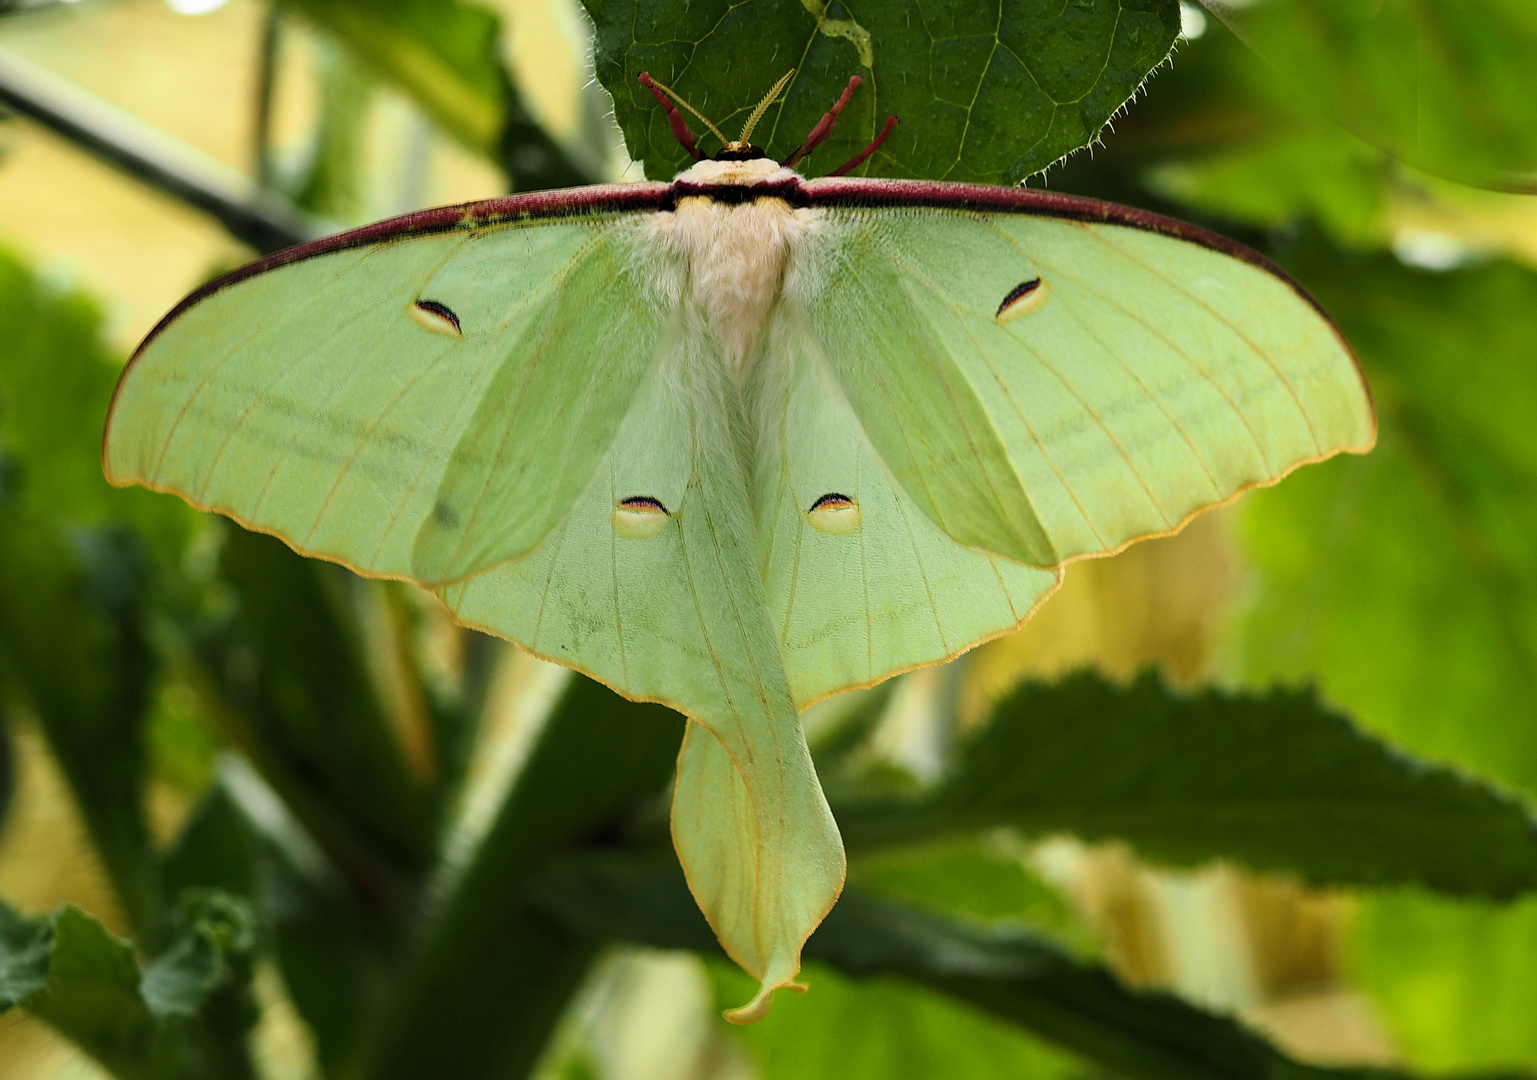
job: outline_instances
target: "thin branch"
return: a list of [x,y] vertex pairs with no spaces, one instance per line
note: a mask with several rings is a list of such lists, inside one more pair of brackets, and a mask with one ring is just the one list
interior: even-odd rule
[[252,163],[258,184],[265,190],[273,187],[274,173],[271,152],[272,103],[274,94],[281,28],[281,14],[277,3],[270,3],[266,11],[259,48],[258,70],[253,128]]
[[248,177],[7,50],[0,48],[0,102],[124,173],[217,219],[235,237],[264,254],[313,239],[335,229],[325,222],[304,215],[279,195],[263,190]]

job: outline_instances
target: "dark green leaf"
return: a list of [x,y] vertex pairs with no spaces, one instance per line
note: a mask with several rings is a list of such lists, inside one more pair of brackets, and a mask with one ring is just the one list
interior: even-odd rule
[[131,943],[110,935],[97,919],[68,904],[46,919],[24,919],[0,904],[0,985],[6,988],[1,1004],[18,1003],[60,1032],[118,1076],[132,1080],[194,1080],[211,1075],[235,1080],[255,1075],[244,1043],[257,1015],[248,993],[254,937],[252,913],[244,903],[214,892],[186,897],[176,941],[162,957],[141,967]]
[[1453,771],[1428,767],[1367,736],[1306,692],[1172,694],[1149,672],[1125,689],[1088,674],[1073,675],[1053,685],[1025,684],[998,704],[986,729],[962,750],[953,774],[924,799],[839,806],[840,823],[849,847],[1008,824],[1034,833],[1069,832],[1087,839],[1120,838],[1159,859],[1186,864],[1223,856],[1258,867],[1288,869],[1316,881],[1369,883],[1416,882],[1463,894],[1506,897],[1537,886],[1537,826],[1521,805]]
[[378,917],[345,883],[308,865],[299,865],[272,836],[261,836],[258,856],[267,917],[271,920],[271,936],[286,987],[295,1007],[315,1036],[317,1053],[325,1076],[355,1076],[369,1031],[367,1025],[396,977],[399,960],[398,926],[380,927]]
[[[405,1080],[426,1075],[448,1075],[463,1080],[523,1075],[532,1067],[595,954],[594,944],[524,902],[526,885],[556,851],[573,845],[609,843],[621,837],[638,804],[660,795],[672,770],[682,735],[682,716],[661,706],[630,704],[596,682],[574,675],[545,724],[491,825],[439,908],[430,914],[427,929],[386,1022],[380,1027],[369,1076],[374,1080]],[[459,1037],[466,1030],[484,1033],[474,1040]]]
[[253,846],[243,819],[222,785],[216,785],[194,810],[171,846],[160,858],[160,893],[168,897],[179,897],[188,889],[213,888],[234,896],[250,899],[256,894]]
[[[1165,992],[1129,990],[1100,965],[1081,963],[1047,940],[1016,925],[982,927],[870,896],[850,887],[806,946],[805,956],[858,978],[897,978],[932,989],[1002,1021],[1025,1028],[1120,1075],[1157,1080],[1276,1080],[1289,1077],[1360,1076],[1351,1070],[1315,1069],[1295,1063],[1232,1019],[1207,1013]],[[602,940],[617,939],[658,948],[686,948],[718,956],[719,951],[674,859],[666,857],[588,855],[552,863],[539,892],[548,913]]]
[[[920,4],[913,0],[747,0],[669,0],[641,6],[619,0],[583,0],[596,25],[596,71],[611,95],[630,152],[653,178],[668,178],[690,162],[670,132],[665,116],[636,78],[644,70],[674,88],[733,140],[755,104],[790,67],[798,69],[781,105],[770,108],[751,140],[781,161],[797,147],[857,73],[865,79],[828,140],[807,164],[811,173],[827,172],[863,149],[893,114],[901,121],[884,146],[858,173],[1013,184],[1090,142],[1172,48],[1181,23],[1174,0],[1086,0],[1066,6],[1037,0]],[[707,153],[719,148],[690,116]]]
[[102,431],[121,358],[109,354],[100,341],[101,314],[84,294],[50,289],[17,259],[0,250],[0,342],[4,342],[4,363],[0,365],[0,504],[74,526],[101,526],[111,523],[130,523],[155,552],[176,556],[197,517],[185,505],[141,489],[114,490],[102,476],[100,454]]
[[1530,190],[1537,184],[1537,122],[1530,105],[1537,96],[1537,75],[1530,61],[1537,48],[1537,9],[1525,0],[1293,0],[1262,4],[1206,0],[1206,5],[1231,25],[1285,79],[1292,96],[1332,116],[1358,135],[1425,171],[1484,186]]
[[58,525],[16,508],[0,508],[0,676],[17,690],[32,709],[67,780],[124,908],[135,923],[143,926],[153,904],[148,867],[148,833],[143,814],[143,720],[156,665],[144,637],[144,567],[134,536],[120,529],[75,530],[73,546]]
[[0,1012],[10,1009],[46,985],[52,939],[48,926],[44,921],[26,918],[0,902]]
[[[813,989],[806,995],[780,994],[768,1019],[741,1030],[739,1037],[767,1080],[779,1078],[846,1080],[900,1076],[907,1080],[1026,1076],[1043,1078],[1083,1075],[1083,1064],[1049,1049],[1011,1025],[983,1015],[936,992],[896,979],[854,979],[826,964],[812,962],[801,975]],[[965,837],[856,855],[849,864],[849,884],[864,895],[900,901],[931,911],[984,923],[1007,921],[1046,928],[1087,951],[1090,935],[1061,897],[1025,868],[1021,845],[1007,837]],[[740,969],[718,962],[710,966],[721,1010],[751,996],[756,986]]]
[[436,822],[431,790],[412,776],[368,660],[360,610],[373,586],[334,566],[301,558],[276,539],[229,527],[220,558],[222,577],[234,590],[236,604],[229,620],[200,631],[195,654],[223,702],[222,712],[236,741],[350,880],[379,903],[388,905],[389,878],[415,878],[429,865]]

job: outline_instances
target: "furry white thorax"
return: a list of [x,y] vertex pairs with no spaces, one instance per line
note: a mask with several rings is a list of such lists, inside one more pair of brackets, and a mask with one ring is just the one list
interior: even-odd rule
[[[732,205],[700,196],[681,199],[674,211],[646,216],[642,247],[661,254],[653,281],[673,305],[685,299],[701,314],[721,351],[728,371],[740,386],[745,381],[775,303],[788,284],[787,273],[802,242],[817,228],[818,211],[792,208],[784,200],[770,197]],[[768,159],[746,161],[702,161],[680,174],[678,179],[703,184],[747,184],[793,178],[797,174]]]

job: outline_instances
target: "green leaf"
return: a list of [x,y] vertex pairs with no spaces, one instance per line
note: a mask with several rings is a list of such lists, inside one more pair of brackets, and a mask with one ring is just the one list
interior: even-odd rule
[[[1364,1075],[1359,1072],[1308,1067],[1289,1060],[1265,1040],[1229,1018],[1207,1013],[1165,992],[1128,989],[1100,965],[1081,963],[1053,944],[1018,925],[984,927],[870,896],[851,886],[806,946],[805,957],[860,979],[896,978],[934,990],[996,1019],[1021,1027],[1120,1075],[1157,1080],[1245,1080]],[[720,953],[673,859],[659,856],[593,855],[561,859],[546,872],[539,894],[549,914],[602,940],[616,939],[658,948],[687,948],[713,956]],[[813,982],[807,1000],[812,1001],[819,988]],[[1372,1074],[1384,1080],[1395,1074],[1383,1071]]]
[[471,149],[494,155],[502,130],[507,100],[507,84],[498,57],[499,21],[495,15],[481,7],[452,0],[290,0],[294,8],[347,43],[360,57],[417,99],[444,128]]
[[1027,868],[1025,846],[1010,835],[964,836],[855,854],[849,866],[849,881],[863,892],[983,923],[1016,922],[1047,930],[1054,938],[1071,945],[1076,953],[1087,954],[1093,951],[1093,935],[1059,894]]
[[108,933],[97,919],[66,903],[46,919],[25,919],[0,904],[0,1008],[19,1004],[63,1034],[116,1075],[131,1080],[191,1080],[212,1075],[237,1080],[255,1075],[244,1043],[257,1014],[249,995],[254,918],[247,904],[219,893],[205,893],[185,897],[178,937],[169,951],[147,965],[140,965],[132,944]]
[[300,174],[284,185],[298,208],[322,218],[352,224],[360,223],[366,217],[364,195],[368,125],[376,84],[367,71],[351,54],[333,48],[322,51],[317,55],[318,111],[307,159]]
[[1256,679],[1315,674],[1329,697],[1416,753],[1458,761],[1537,795],[1537,562],[1537,443],[1529,419],[1537,405],[1537,344],[1526,323],[1537,302],[1537,272],[1502,260],[1442,273],[1410,268],[1387,256],[1355,257],[1314,242],[1297,252],[1288,264],[1334,314],[1360,355],[1377,400],[1382,437],[1372,455],[1310,469],[1249,501],[1244,521],[1247,546],[1261,575],[1242,641],[1246,669]]
[[[1404,266],[1389,257],[1356,258],[1314,241],[1294,253],[1288,264],[1335,315],[1361,355],[1379,406],[1382,438],[1371,456],[1309,469],[1250,500],[1243,519],[1247,545],[1259,574],[1241,642],[1245,669],[1256,678],[1292,677],[1306,671],[1369,727],[1430,758],[1451,759],[1537,796],[1537,553],[1537,443],[1530,421],[1537,399],[1537,345],[1529,331],[1530,312],[1537,309],[1537,272],[1502,260],[1437,273]],[[1530,1016],[1537,1010],[1537,982],[1529,974],[1534,925],[1529,905],[1505,912],[1396,896],[1362,903],[1357,966],[1399,1041],[1428,1067],[1488,1068],[1516,1061],[1537,1066]]]
[[5,343],[4,363],[0,365],[0,505],[73,526],[101,526],[111,523],[132,524],[154,551],[175,558],[197,518],[186,506],[142,489],[114,490],[102,476],[100,455],[103,424],[122,358],[111,355],[101,342],[101,314],[85,294],[49,287],[17,258],[0,249],[0,340]]
[[1259,868],[1287,869],[1319,882],[1371,883],[1414,882],[1468,895],[1506,897],[1537,887],[1537,826],[1522,805],[1453,771],[1428,767],[1363,734],[1345,718],[1324,708],[1310,692],[1172,694],[1149,672],[1124,689],[1085,672],[1051,685],[1025,683],[997,705],[985,730],[962,749],[953,774],[923,799],[842,805],[837,812],[849,848],[1007,824],[1033,833],[1069,832],[1087,839],[1124,838],[1152,857],[1181,864],[1228,857]]
[[[294,8],[342,41],[378,74],[413,96],[422,108],[465,146],[497,162],[506,172],[515,191],[573,186],[593,181],[533,117],[517,93],[500,58],[500,21],[493,12],[477,4],[440,0],[291,0]],[[329,163],[316,161],[330,170],[330,180],[343,179],[356,165],[339,142],[333,149],[342,152]],[[337,102],[346,113],[348,87],[339,84]],[[342,143],[353,137],[338,128]]]
[[[751,140],[779,161],[789,156],[843,91],[851,74],[865,79],[831,135],[808,163],[811,173],[827,172],[861,151],[879,132],[890,114],[901,121],[882,147],[858,173],[1014,184],[1088,143],[1168,54],[1181,28],[1175,0],[1087,0],[1069,5],[1032,0],[920,4],[913,0],[747,0],[669,0],[643,5],[617,0],[583,0],[596,26],[595,60],[598,79],[612,95],[629,151],[651,178],[669,178],[690,161],[670,132],[664,113],[636,79],[643,70],[677,91],[733,140],[755,104],[790,67],[797,70],[781,104],[769,109]],[[716,143],[689,118],[710,153]]]
[[1311,220],[1343,242],[1358,245],[1378,244],[1385,238],[1387,206],[1383,154],[1330,124],[1297,129],[1197,159],[1184,159],[1157,167],[1148,178],[1149,186],[1159,194],[1209,214],[1252,227],[1267,228]]
[[148,860],[149,838],[143,812],[144,720],[156,664],[143,634],[146,578],[142,552],[133,535],[121,529],[77,529],[70,536],[58,524],[15,509],[0,508],[0,678],[20,693],[38,719],[53,754],[62,769],[121,903],[131,920],[143,926],[153,906]]
[[163,896],[178,897],[190,889],[212,888],[237,897],[252,899],[256,895],[255,855],[254,846],[243,819],[223,785],[215,785],[193,811],[170,847],[159,859],[160,891]]
[[99,314],[84,296],[48,289],[13,258],[0,252],[0,341],[5,342],[0,372],[0,680],[35,713],[77,801],[124,908],[134,921],[142,924],[152,904],[147,875],[147,833],[142,813],[143,723],[157,664],[144,635],[144,622],[155,573],[179,553],[193,516],[185,508],[146,492],[114,491],[100,474],[100,432],[117,374],[99,341]]
[[[850,979],[826,963],[812,963],[803,970],[803,979],[812,989],[805,995],[780,994],[768,1018],[735,1032],[738,1043],[746,1049],[764,1080],[951,1080],[993,1080],[1000,1077],[1028,1077],[1034,1080],[1083,1076],[1082,1062],[1052,1049],[1028,1035],[931,990],[894,979]],[[756,986],[738,970],[718,962],[709,966],[719,1008],[729,1008],[754,992]]]
[[1421,169],[1475,185],[1531,191],[1537,184],[1537,121],[1530,106],[1537,93],[1537,76],[1529,60],[1537,49],[1537,9],[1525,0],[1300,0],[1259,4],[1203,0],[1282,76],[1295,99],[1331,116],[1354,133]]
[[[473,1080],[525,1075],[535,1063],[595,954],[593,943],[527,905],[525,889],[553,855],[574,845],[611,843],[623,836],[639,806],[663,794],[682,740],[683,717],[659,705],[629,703],[595,681],[572,675],[482,839],[436,909],[428,913],[424,931],[385,1022],[379,1026],[367,1076],[374,1080],[403,1080],[434,1074]],[[465,1030],[483,1033],[478,1039],[462,1038]]]
[[1394,1042],[1416,1066],[1439,1074],[1458,1069],[1473,1072],[1537,1066],[1537,1029],[1530,1020],[1537,1010],[1537,985],[1531,958],[1537,951],[1537,903],[1528,901],[1502,909],[1406,894],[1373,898],[1361,905],[1352,918],[1351,965],[1353,978],[1372,994],[1378,1012],[1390,1022]]
[[6,905],[0,902],[0,1014],[8,1010],[43,988],[47,981],[52,937],[45,922],[22,916]]

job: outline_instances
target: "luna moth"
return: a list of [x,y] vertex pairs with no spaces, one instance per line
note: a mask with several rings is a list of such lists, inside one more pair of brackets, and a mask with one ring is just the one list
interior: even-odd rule
[[1157,214],[1064,195],[970,184],[848,178],[803,176],[795,168],[828,132],[858,79],[783,165],[749,143],[753,125],[784,84],[763,100],[739,138],[706,158],[666,88],[643,76],[696,163],[674,179],[518,195],[411,214],[265,257],[190,294],[153,329],[122,372],[104,433],[103,466],[110,481],[166,491],[368,576],[408,580],[435,591],[455,618],[690,718],[677,769],[671,828],[690,888],[725,949],[761,986],[728,1020],[756,1020],[798,972],[802,944],[838,899],[845,854],[798,722],[798,711],[829,695],[946,659],[1020,626],[1059,583],[1065,565],[1176,531],[1195,514],[1341,451],[1365,452],[1376,437],[1371,398],[1346,342],[1300,287],[1250,249]]

